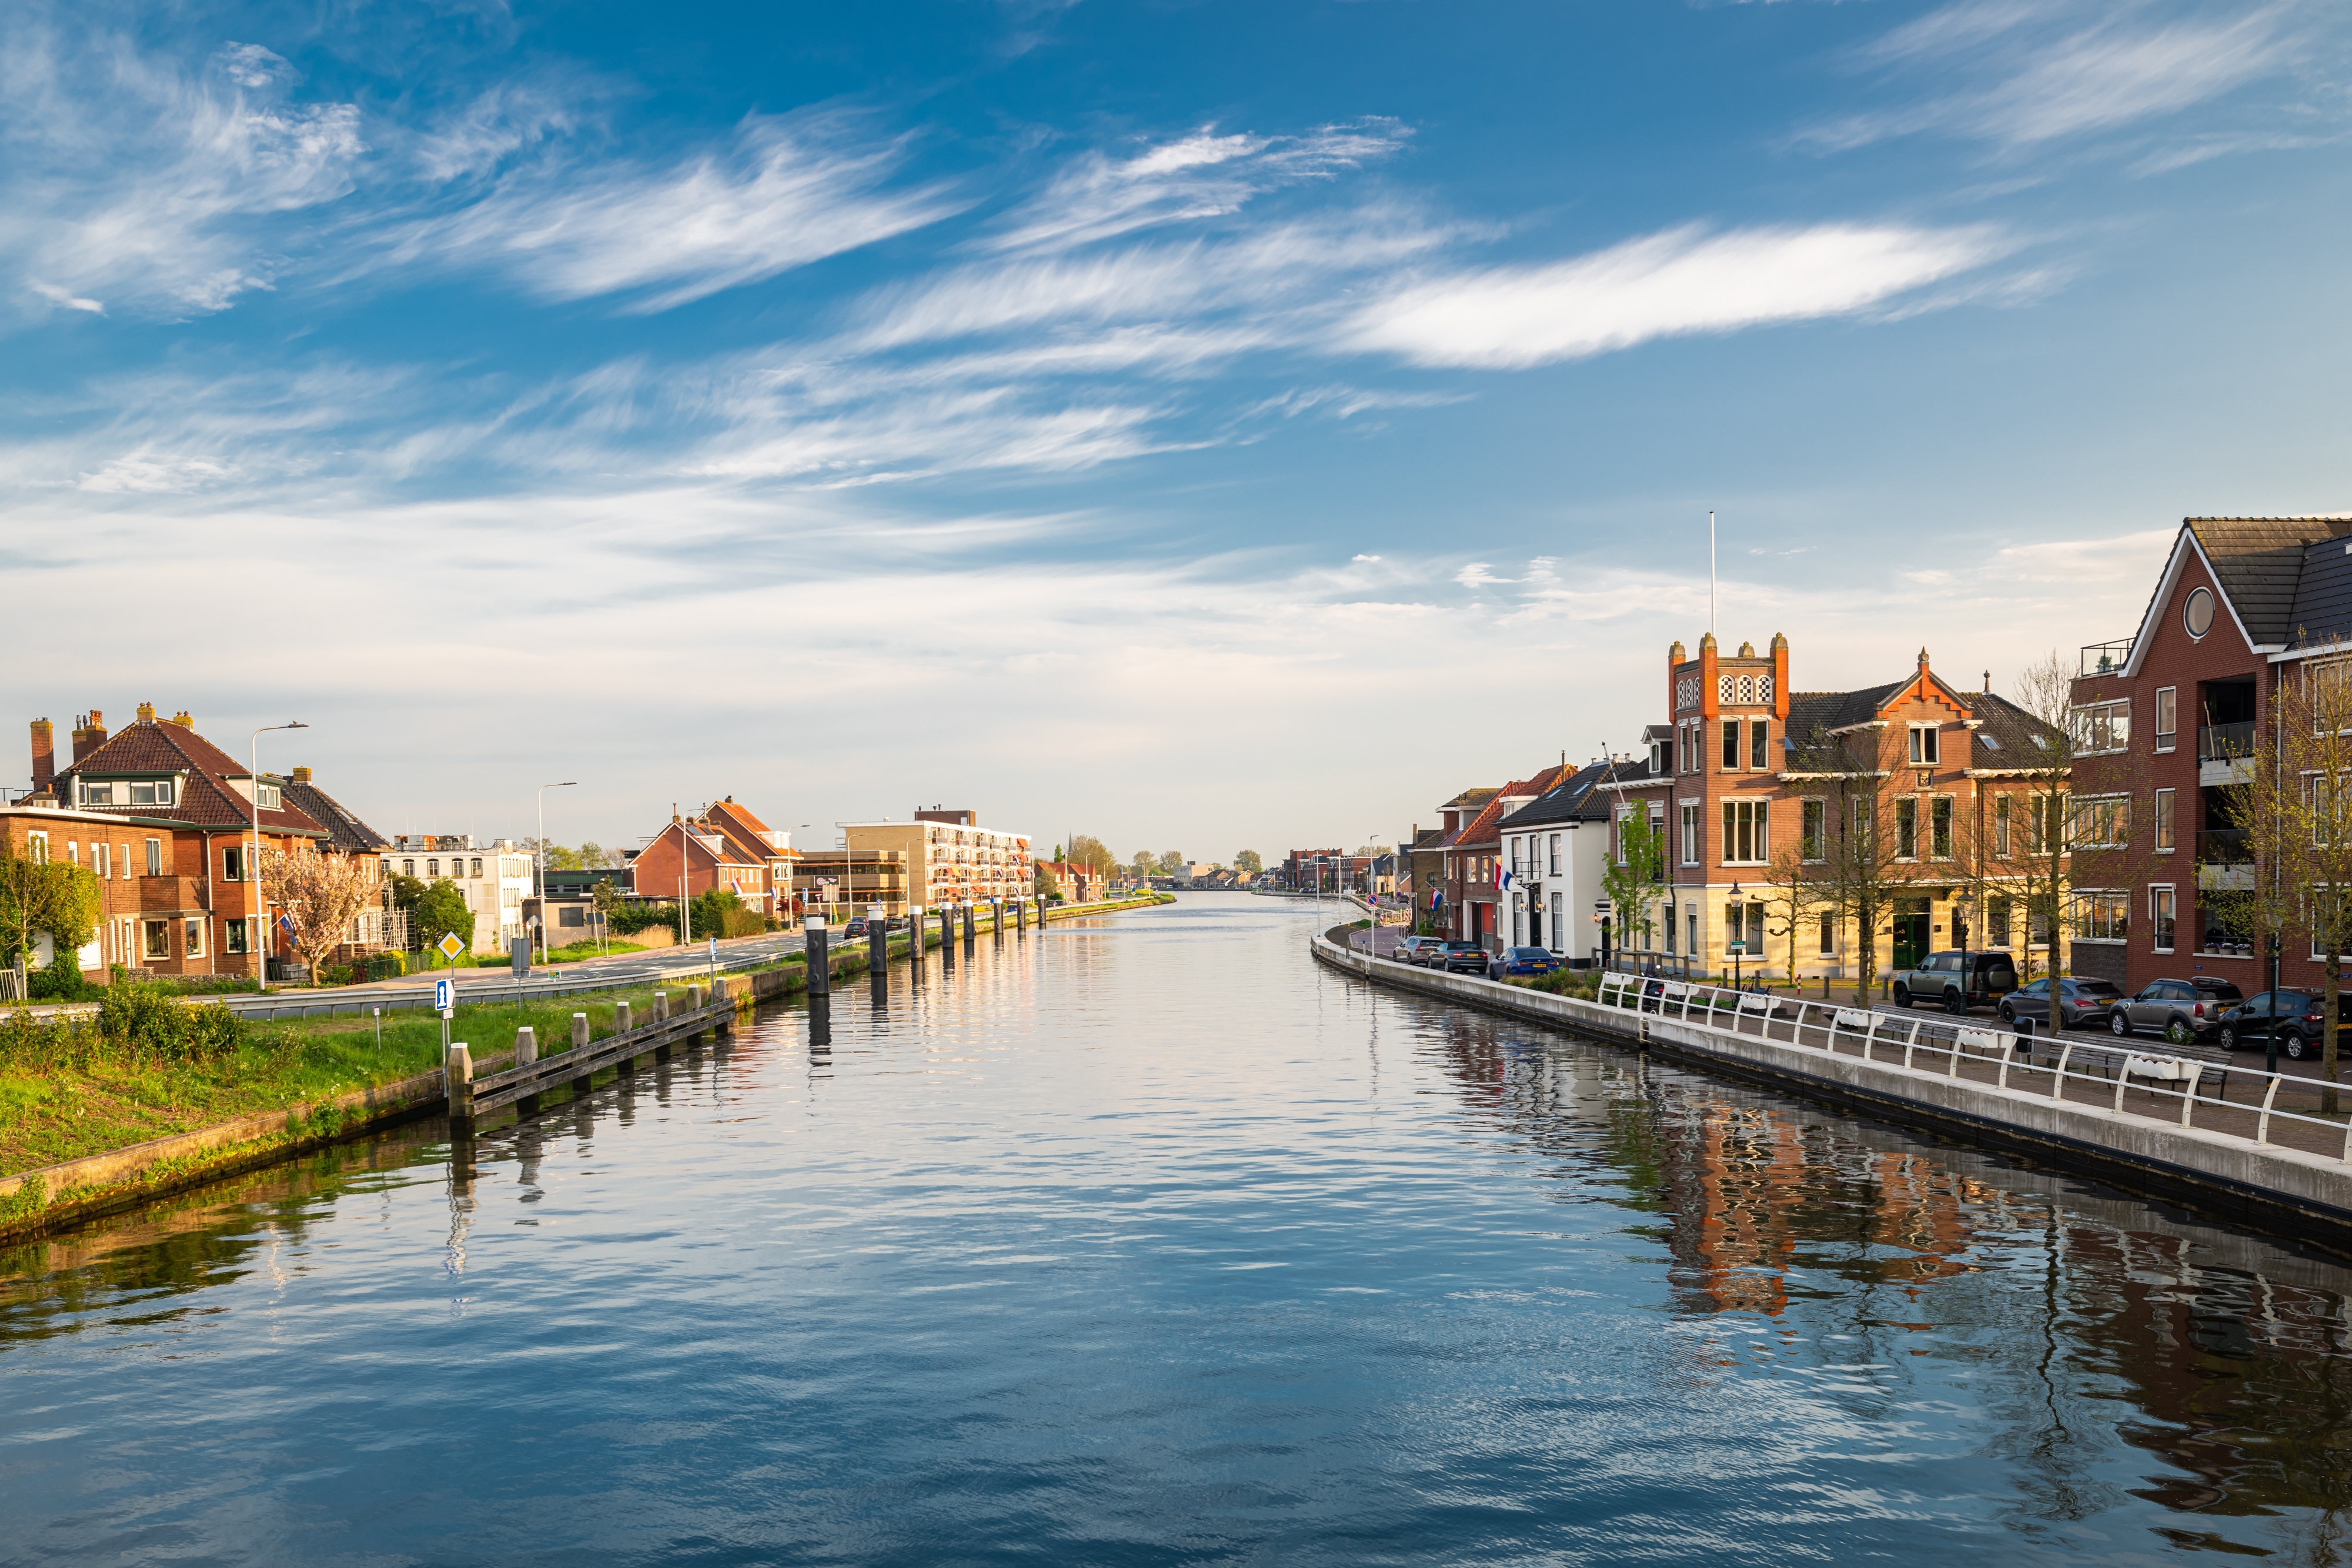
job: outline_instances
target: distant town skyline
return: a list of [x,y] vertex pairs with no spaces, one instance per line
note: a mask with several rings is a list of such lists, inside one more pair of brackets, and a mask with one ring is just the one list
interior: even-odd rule
[[20,5],[6,16],[0,439],[14,596],[1,640],[26,720],[187,708],[220,745],[290,717],[313,727],[264,739],[266,768],[302,765],[383,831],[527,835],[542,779],[581,779],[550,811],[551,838],[631,845],[682,809],[732,792],[819,848],[833,826],[942,799],[1038,837],[1242,846],[1392,841],[1462,785],[1637,744],[1668,644],[1707,629],[1706,512],[1720,517],[1717,627],[1727,646],[1787,633],[1798,686],[1834,690],[1897,678],[1923,642],[1955,679],[2129,632],[2180,517],[2352,509],[2342,458],[2345,17],[2322,5],[1956,4],[1845,6],[910,5],[882,21],[823,6],[655,14],[588,7]]

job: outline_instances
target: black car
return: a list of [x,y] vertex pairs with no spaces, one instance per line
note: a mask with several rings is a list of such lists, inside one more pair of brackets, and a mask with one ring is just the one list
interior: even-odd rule
[[[2107,981],[2061,977],[2058,1028],[2096,1028],[2104,1026],[2112,1009],[2123,998],[2119,988]],[[2046,1029],[2049,1025],[2049,980],[2046,977],[2031,983],[2003,1000],[1998,1011],[2002,1020],[2013,1023],[2020,1018],[2029,1019]]]
[[1389,956],[1402,963],[1426,967],[1433,963],[1443,951],[1445,945],[1441,938],[1413,936],[1399,939]]
[[1444,943],[1441,954],[1430,961],[1431,967],[1441,967],[1447,972],[1465,972],[1486,975],[1490,957],[1481,944],[1474,941],[1448,941]]
[[[2223,1049],[2232,1050],[2263,1046],[2275,1028],[2281,1051],[2295,1060],[2314,1059],[2322,1054],[2324,997],[2311,993],[2284,989],[2259,994],[2223,1012],[2217,1038]],[[2352,1022],[2352,992],[2339,991],[2337,1008],[2338,1026]]]

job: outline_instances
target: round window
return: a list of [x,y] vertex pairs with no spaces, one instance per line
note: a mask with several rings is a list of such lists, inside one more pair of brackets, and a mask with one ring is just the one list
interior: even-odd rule
[[2214,598],[2210,590],[2200,586],[2193,591],[2187,600],[2184,609],[2184,625],[2192,638],[2201,639],[2210,630],[2214,615]]

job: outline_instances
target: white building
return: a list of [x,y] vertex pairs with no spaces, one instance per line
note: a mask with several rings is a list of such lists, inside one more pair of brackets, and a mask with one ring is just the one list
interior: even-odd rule
[[[533,859],[530,853],[503,837],[488,844],[478,844],[470,835],[412,835],[396,838],[383,854],[384,877],[411,876],[427,883],[446,879],[458,887],[476,919],[472,951],[478,955],[505,955],[509,940],[524,935],[523,904],[533,893]],[[439,939],[439,932],[418,933],[420,941],[427,946]]]
[[1603,894],[1602,879],[1611,848],[1610,815],[1612,795],[1606,787],[1613,774],[1628,771],[1626,765],[1602,760],[1582,767],[1546,793],[1507,812],[1498,822],[1502,863],[1512,878],[1499,900],[1497,938],[1506,946],[1540,946],[1580,964],[1598,957],[1601,931],[1590,914]]

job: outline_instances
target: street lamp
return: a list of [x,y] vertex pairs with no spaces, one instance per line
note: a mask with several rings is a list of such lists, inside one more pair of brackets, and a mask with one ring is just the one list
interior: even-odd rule
[[[1735,962],[1735,990],[1741,988],[1741,961],[1746,945],[1743,934],[1742,940],[1727,944]],[[1733,907],[1738,905],[1744,898],[1744,890],[1737,880],[1728,891],[1727,896]],[[1741,928],[1744,934],[1746,927],[1745,916],[1743,913]]]
[[257,737],[260,733],[306,728],[308,724],[291,721],[284,725],[259,727],[249,738],[249,785],[251,796],[252,845],[245,873],[255,892],[253,901],[257,926],[258,956],[262,962],[261,982],[267,984],[267,953],[269,936],[265,898],[260,881],[259,791],[261,787],[257,766]]
[[539,909],[539,925],[541,964],[547,963],[546,915],[544,808],[544,790],[550,788],[575,787],[578,781],[562,781],[540,785],[537,791],[538,822],[536,889]]

